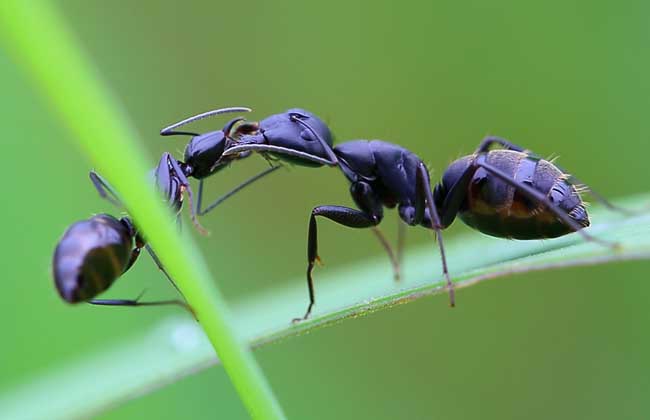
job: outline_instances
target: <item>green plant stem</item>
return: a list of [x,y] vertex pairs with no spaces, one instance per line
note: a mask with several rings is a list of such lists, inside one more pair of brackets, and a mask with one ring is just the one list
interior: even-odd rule
[[0,4],[0,29],[8,46],[42,91],[79,144],[97,167],[118,190],[136,223],[144,232],[194,311],[236,388],[239,395],[252,417],[268,419],[284,418],[282,411],[255,360],[234,329],[230,313],[222,296],[211,279],[197,248],[186,234],[182,239],[182,247],[170,215],[149,183],[145,181],[147,164],[133,127],[119,105],[88,60],[84,57],[76,41],[53,6],[46,1],[3,0]]

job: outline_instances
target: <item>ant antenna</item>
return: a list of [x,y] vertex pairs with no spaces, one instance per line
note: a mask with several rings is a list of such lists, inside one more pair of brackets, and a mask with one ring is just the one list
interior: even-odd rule
[[162,129],[160,133],[162,136],[177,135],[186,135],[197,136],[198,134],[186,132],[177,132],[172,130],[177,128],[190,123],[196,121],[213,116],[227,113],[244,112],[251,112],[252,109],[245,107],[229,107],[209,111],[192,116],[178,122]]

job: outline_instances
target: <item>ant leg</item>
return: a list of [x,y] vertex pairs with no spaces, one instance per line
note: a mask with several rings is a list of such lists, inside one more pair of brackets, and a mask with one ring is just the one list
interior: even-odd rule
[[437,240],[439,247],[441,258],[443,274],[446,280],[449,293],[450,304],[451,308],[455,306],[455,291],[454,286],[449,275],[442,235],[442,226],[433,198],[428,171],[424,163],[420,162],[417,169],[416,178],[416,222],[420,223],[419,219],[423,212],[424,205],[428,207],[431,220],[431,228],[435,231]]
[[176,173],[181,183],[188,195],[190,211],[191,215],[191,219],[196,229],[203,235],[207,235],[208,231],[199,223],[195,210],[194,204],[193,193],[188,179],[182,169],[179,165],[177,160],[172,157],[167,151],[163,155],[168,161],[172,168]]
[[356,228],[365,228],[373,226],[379,223],[376,219],[358,210],[340,206],[320,206],[313,209],[310,216],[308,235],[307,257],[308,255],[307,279],[310,301],[305,314],[302,318],[296,318],[292,321],[294,322],[308,319],[315,301],[312,273],[315,261],[321,261],[318,255],[317,232],[317,227],[316,216],[325,217],[335,222],[345,226]]
[[140,302],[138,298],[134,300],[124,299],[94,299],[87,301],[89,304],[103,306],[125,306],[129,307],[144,306],[156,306],[175,305],[179,306],[183,308],[195,316],[193,310],[183,301],[177,299],[157,301],[144,302]]
[[[580,185],[584,186],[586,190],[592,197],[594,199],[610,210],[621,213],[628,216],[632,216],[638,214],[639,212],[632,210],[626,209],[613,204],[603,196],[584,183],[574,176],[570,175],[567,181],[575,186]],[[564,173],[568,173],[557,165],[556,166]]]
[[338,165],[339,162],[337,157],[334,153],[331,146],[317,133],[311,126],[300,118],[305,116],[295,113],[289,115],[291,120],[300,124],[309,130],[312,134],[319,142],[321,146],[328,156],[330,161],[329,165],[332,166]]
[[228,107],[209,111],[192,116],[166,127],[161,130],[160,134],[161,136],[180,135],[184,135],[195,136],[200,135],[195,133],[174,131],[177,128],[195,121],[201,120],[201,119],[213,116],[227,113],[242,112],[251,112],[252,110],[246,107]]
[[223,156],[228,156],[248,151],[273,153],[295,157],[303,159],[323,165],[331,166],[335,165],[331,161],[322,158],[318,156],[303,152],[288,148],[277,146],[261,144],[253,144],[242,144],[230,147],[224,151]]
[[400,279],[401,275],[400,264],[399,260],[388,241],[381,230],[377,226],[373,226],[372,229],[373,232],[387,253],[390,260],[393,268],[394,279],[397,283]]
[[403,254],[405,242],[406,230],[406,223],[402,221],[398,214],[398,220],[397,243],[397,247],[396,256],[398,265],[401,267],[403,260]]
[[173,280],[164,267],[162,263],[157,256],[157,255],[150,246],[149,244],[143,245],[153,260],[157,267],[164,275],[173,287],[182,295],[182,293]]
[[475,153],[480,153],[487,152],[493,144],[497,144],[501,146],[505,149],[510,150],[521,152],[526,152],[526,150],[520,146],[514,144],[503,138],[495,136],[487,136],[482,140]]
[[495,176],[507,184],[512,186],[530,199],[544,205],[547,208],[564,223],[570,227],[576,232],[580,234],[586,240],[598,243],[609,248],[616,249],[618,244],[603,240],[595,237],[584,231],[582,226],[574,220],[564,211],[555,204],[545,195],[527,184],[518,182],[501,170],[485,162],[484,158],[475,161],[474,165],[482,167],[489,173]]
[[202,215],[201,212],[203,193],[203,188],[204,180],[200,178],[199,183],[197,198],[195,213],[197,213],[199,216]]
[[110,184],[102,177],[98,173],[94,171],[89,171],[89,177],[95,188],[99,194],[102,198],[107,200],[117,207],[122,209],[123,204]]
[[240,184],[228,192],[217,199],[209,205],[203,210],[201,208],[203,185],[203,180],[200,181],[199,185],[199,189],[197,203],[197,209],[196,213],[200,216],[202,216],[206,214],[235,194],[256,181],[278,169],[282,166],[278,165],[276,166],[272,166],[259,173]]
[[[526,153],[529,156],[534,159],[541,159],[540,155],[531,152],[502,138],[493,136],[485,137],[475,153],[480,153],[487,152],[492,144],[498,144],[508,150],[512,150]],[[618,212],[629,216],[637,214],[637,212],[620,207],[613,204],[602,195],[595,191],[576,177],[572,175],[569,178],[569,182],[574,185],[585,185],[592,197],[597,201],[610,210]],[[566,174],[569,173],[560,166],[561,165],[554,164],[559,170]]]

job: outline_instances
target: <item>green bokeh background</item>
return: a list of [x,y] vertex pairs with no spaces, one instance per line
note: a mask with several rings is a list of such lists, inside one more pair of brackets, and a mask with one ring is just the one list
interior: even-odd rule
[[[256,119],[300,105],[325,118],[340,141],[357,138],[378,138],[399,143],[419,154],[438,178],[450,160],[471,151],[485,134],[500,134],[543,155],[559,154],[560,162],[609,198],[647,190],[647,154],[650,150],[650,49],[649,6],[644,2],[398,2],[183,2],[63,2],[59,3],[71,26],[147,142],[152,168],[163,150],[181,154],[185,140],[157,136],[162,126],[198,112],[227,105],[253,106]],[[650,413],[650,374],[647,302],[650,296],[646,261],[514,276],[459,291],[457,309],[448,309],[445,295],[424,299],[260,349],[255,354],[290,418],[443,418],[447,419],[646,418]],[[98,212],[117,212],[98,198],[87,179],[89,164],[18,67],[0,49],[0,77],[3,161],[2,248],[0,394],[48,370],[134,336],[176,310],[172,309],[125,310],[63,305],[54,291],[49,272],[53,246],[68,224]],[[311,207],[321,204],[352,205],[345,179],[336,170],[295,168],[279,172],[232,199],[202,221],[213,233],[198,239],[220,286],[231,300],[303,276],[307,220]],[[246,414],[222,368],[215,367],[103,414],[104,419],[247,418]],[[340,267],[382,252],[370,233],[322,223],[319,249],[328,266]],[[147,256],[106,295],[129,298],[147,287],[149,297],[173,295]],[[254,157],[210,179],[208,195],[216,195],[266,166],[262,159]],[[429,232],[409,230],[409,245],[431,240]],[[384,223],[387,232],[395,232],[395,217],[389,213]],[[214,129],[219,120],[198,123],[200,130]],[[460,224],[447,231],[448,238],[468,229]]]

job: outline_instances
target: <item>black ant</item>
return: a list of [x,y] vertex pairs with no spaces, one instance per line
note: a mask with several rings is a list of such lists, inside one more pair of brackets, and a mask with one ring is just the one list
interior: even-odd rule
[[[315,261],[319,260],[317,249],[317,217],[324,217],[343,225],[355,228],[373,228],[390,256],[396,280],[399,278],[399,257],[401,249],[394,253],[386,240],[375,230],[383,218],[383,208],[398,208],[399,215],[404,223],[411,226],[420,225],[435,231],[441,255],[443,273],[449,290],[451,307],[455,305],[454,289],[448,271],[441,231],[451,224],[457,215],[471,227],[492,236],[520,239],[541,239],[561,236],[573,232],[578,232],[586,239],[614,248],[618,245],[593,237],[582,229],[590,225],[585,205],[580,196],[577,179],[567,174],[552,163],[528,152],[522,148],[498,137],[486,137],[472,155],[464,157],[451,164],[444,173],[441,183],[432,189],[427,167],[417,155],[401,146],[378,140],[357,140],[345,142],[331,149],[332,162],[339,167],[350,182],[350,193],[359,210],[340,206],[317,206],[310,213],[307,252],[308,256],[307,277],[310,301],[305,315],[293,321],[308,319],[315,301],[312,274]],[[223,153],[259,150],[266,150],[255,145],[237,145]],[[296,114],[292,119],[307,128],[317,137],[318,133]],[[617,209],[598,194],[593,195],[612,209]],[[489,150],[494,144],[502,146],[503,150]],[[294,158],[297,153],[287,153]]]
[[[201,134],[175,130],[180,127],[207,117],[234,112],[250,112],[250,108],[240,107],[229,107],[206,112],[185,119],[160,130],[162,136],[181,135],[193,136],[184,151],[184,162],[176,160],[168,153],[164,153],[155,172],[159,184],[169,181],[177,182],[177,185],[169,186],[182,194],[186,190],[190,201],[192,221],[199,231],[206,233],[196,218],[204,215],[240,190],[281,167],[273,164],[267,169],[250,178],[210,204],[206,208],[202,209],[204,179],[229,165],[232,161],[248,157],[251,151],[237,152],[233,150],[226,156],[224,152],[241,142],[258,144],[268,152],[280,153],[285,160],[310,166],[318,166],[331,161],[318,156],[319,150],[331,151],[332,139],[328,128],[318,117],[304,110],[294,109],[281,114],[276,114],[257,122],[247,121],[240,117],[229,121],[222,130]],[[298,113],[303,118],[308,120],[319,137],[315,138],[311,132],[296,123],[291,116]],[[200,180],[196,203],[194,208],[192,190],[189,184],[189,176]],[[312,160],[306,162],[304,156],[312,156]],[[291,159],[297,153],[302,159]],[[275,159],[269,158],[269,162]]]
[[[110,287],[114,281],[131,268],[145,247],[157,266],[176,289],[176,285],[166,271],[157,256],[138,231],[129,217],[119,219],[107,214],[99,214],[88,219],[74,223],[65,232],[57,244],[54,254],[52,266],[56,288],[63,299],[70,303],[86,302],[96,305],[119,306],[145,306],[178,305],[193,312],[184,300],[177,299],[151,302],[141,302],[139,298],[133,299],[93,299],[98,295]],[[100,195],[119,207],[123,207],[121,201],[107,182],[95,172],[90,172],[90,178]],[[180,211],[182,195],[175,194],[178,190],[169,190],[170,205]]]

